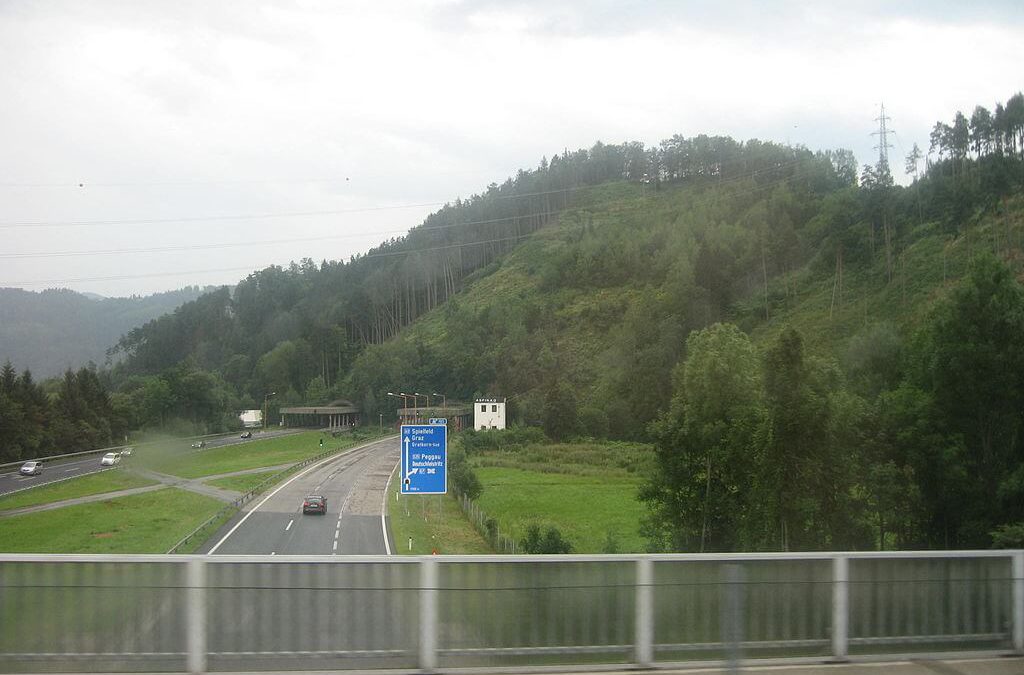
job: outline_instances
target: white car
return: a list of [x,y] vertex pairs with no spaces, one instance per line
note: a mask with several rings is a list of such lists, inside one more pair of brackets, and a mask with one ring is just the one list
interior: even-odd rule
[[23,464],[19,471],[21,475],[29,476],[40,475],[42,472],[42,463],[38,461],[28,461]]
[[119,463],[121,459],[120,454],[112,452],[111,453],[107,453],[102,457],[101,462],[101,466],[113,466]]

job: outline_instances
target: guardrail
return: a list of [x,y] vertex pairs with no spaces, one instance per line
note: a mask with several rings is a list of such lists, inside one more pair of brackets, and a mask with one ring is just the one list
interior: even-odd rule
[[[199,535],[216,522],[228,520],[237,510],[270,487],[281,481],[285,477],[299,469],[343,451],[356,449],[351,446],[347,446],[329,450],[294,464],[262,481],[256,486],[218,511],[173,546],[167,553],[176,554],[185,549]],[[370,438],[368,442],[385,438],[387,435],[376,438]]]
[[50,455],[26,458],[11,462],[0,464],[0,470],[21,466],[27,461],[40,461],[48,463],[58,460],[64,460],[82,456],[92,455],[123,450],[127,448],[142,448],[148,445],[152,445],[178,441],[190,441],[198,439],[234,437],[235,432],[223,432],[225,433],[209,434],[201,436],[182,437],[132,443],[57,455]]
[[1024,653],[1024,551],[675,555],[354,557],[0,555],[0,669],[8,672],[239,671],[265,670],[416,669],[423,671],[579,665],[657,668],[697,663],[754,661],[763,657],[841,662],[884,653],[887,657]]

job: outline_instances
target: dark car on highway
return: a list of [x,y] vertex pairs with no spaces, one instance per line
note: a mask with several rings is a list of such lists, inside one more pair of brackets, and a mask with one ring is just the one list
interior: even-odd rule
[[251,431],[247,431],[243,433],[240,436],[241,439],[248,439],[252,438],[252,433]]
[[304,498],[303,509],[303,514],[318,513],[323,515],[326,514],[326,499],[324,496],[316,495],[311,495]]

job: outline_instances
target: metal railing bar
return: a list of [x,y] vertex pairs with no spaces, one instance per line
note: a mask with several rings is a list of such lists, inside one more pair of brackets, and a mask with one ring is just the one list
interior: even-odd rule
[[[736,644],[743,649],[776,648],[821,647],[830,645],[830,639],[795,639],[789,640],[743,641]],[[727,642],[707,642],[705,643],[664,643],[655,645],[655,652],[682,651],[703,651],[724,650],[731,645]]]
[[870,637],[850,638],[848,643],[860,645],[890,644],[907,643],[927,643],[989,641],[1005,641],[1009,639],[1009,633],[981,633],[979,634],[956,634]]
[[[413,563],[424,557],[432,557],[445,565],[473,563],[533,564],[596,563],[628,563],[646,557],[657,563],[678,562],[746,562],[767,561],[788,562],[812,560],[829,561],[840,555],[853,560],[878,559],[917,559],[1002,558],[1009,560],[1022,549],[987,550],[971,551],[915,551],[792,553],[693,554],[579,554],[557,555],[471,555],[407,556],[361,555],[346,556],[345,562],[404,562]],[[0,553],[0,562],[43,562],[76,561],[85,562],[184,561],[187,555],[157,554],[58,554]],[[209,559],[210,564],[241,562],[275,563],[300,562],[338,562],[337,556],[323,555],[283,555],[272,558],[255,555],[218,555]]]

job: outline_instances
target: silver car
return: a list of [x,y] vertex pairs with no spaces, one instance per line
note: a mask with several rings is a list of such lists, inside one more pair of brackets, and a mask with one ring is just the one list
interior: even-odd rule
[[31,476],[40,475],[42,472],[42,462],[36,461],[28,461],[23,464],[19,471],[20,475]]
[[112,452],[104,455],[101,460],[101,466],[113,466],[119,463],[121,459],[120,454]]

